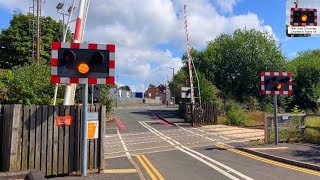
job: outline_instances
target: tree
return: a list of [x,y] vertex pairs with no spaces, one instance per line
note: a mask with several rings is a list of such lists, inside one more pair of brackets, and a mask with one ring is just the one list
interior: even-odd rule
[[128,86],[122,86],[118,89],[122,90],[131,91],[130,87]]
[[[22,67],[18,67],[11,70],[6,70],[5,74],[1,78],[0,82],[4,84],[7,89],[6,98],[2,99],[1,103],[14,104],[39,104],[37,105],[43,104],[47,104],[47,105],[52,103],[54,85],[51,83],[50,76],[50,66],[43,64],[31,63],[30,65],[26,65]],[[58,93],[58,97],[63,97],[63,93],[62,88]]]
[[[36,32],[34,37],[32,34],[32,15],[30,14],[27,15],[23,14],[13,14],[13,19],[10,21],[10,25],[7,29],[3,29],[0,35],[0,68],[12,68],[17,66],[21,66],[27,63],[33,62],[35,59],[32,58],[32,44],[33,39],[36,39]],[[40,20],[41,31],[40,52],[42,61],[48,63],[50,62],[51,50],[51,42],[56,41],[61,41],[62,37],[62,23],[54,21],[51,17],[41,17]],[[67,36],[67,41],[71,41],[72,39],[70,31]],[[35,48],[35,41],[34,46]]]
[[293,75],[293,100],[291,104],[291,109],[296,105],[303,109],[310,109],[314,110],[317,109],[317,103],[320,97],[320,50],[315,50],[311,51],[305,51],[298,53],[298,57],[296,57],[293,61],[289,63],[289,68]]
[[209,42],[206,49],[198,55],[198,59],[194,59],[196,68],[197,67],[201,66],[200,70],[208,80],[214,83],[220,91],[222,91],[230,98],[234,98],[241,102],[245,101],[245,98],[250,96],[263,98],[260,94],[260,73],[263,71],[281,71],[285,70],[285,58],[282,53],[275,40],[267,34],[254,30],[243,30],[237,29],[232,35],[224,34]]
[[181,101],[181,87],[189,86],[187,75],[185,70],[181,69],[177,74],[175,74],[173,78],[168,85],[171,92],[174,96],[175,98],[175,102],[177,102]]
[[[217,96],[219,92],[219,90],[209,81],[208,81],[202,73],[198,72],[199,83],[201,95],[201,99],[203,103],[209,102],[207,103],[218,102],[218,100],[220,104],[220,100]],[[197,92],[197,88],[196,88],[195,93],[195,94],[199,94]],[[197,86],[196,85],[194,86],[197,87]]]

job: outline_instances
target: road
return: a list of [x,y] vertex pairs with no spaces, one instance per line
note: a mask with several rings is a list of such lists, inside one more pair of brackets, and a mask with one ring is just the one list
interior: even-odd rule
[[239,151],[227,145],[235,143],[227,137],[208,132],[202,129],[192,128],[186,125],[181,125],[173,126],[162,121],[153,116],[154,113],[161,111],[167,111],[169,108],[157,106],[139,106],[141,107],[116,109],[113,114],[118,120],[107,123],[105,147],[105,161],[107,169],[105,173],[110,176],[109,179],[172,179],[176,180],[213,179],[257,179],[261,180],[280,179],[320,179],[320,172],[309,170],[272,161]]

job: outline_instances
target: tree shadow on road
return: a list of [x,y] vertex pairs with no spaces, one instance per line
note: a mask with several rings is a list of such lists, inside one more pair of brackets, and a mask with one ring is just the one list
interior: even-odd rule
[[227,150],[224,148],[217,147],[213,147],[211,148],[207,148],[204,150]]
[[313,163],[320,165],[320,146],[307,146],[307,144],[305,150],[294,150],[290,153],[292,156],[299,157],[300,161],[306,162]]

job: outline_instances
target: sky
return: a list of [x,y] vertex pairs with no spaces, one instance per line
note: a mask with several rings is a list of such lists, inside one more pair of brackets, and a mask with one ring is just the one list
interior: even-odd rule
[[[294,7],[292,0],[272,0],[159,0],[91,0],[88,15],[84,37],[84,41],[92,43],[114,43],[116,46],[116,78],[117,84],[130,86],[133,91],[141,91],[145,90],[145,86],[151,83],[157,85],[165,83],[172,78],[172,69],[167,67],[172,67],[177,72],[183,65],[181,61],[182,54],[186,51],[183,12],[183,5],[187,4],[187,15],[190,46],[200,50],[206,49],[206,43],[222,33],[226,33],[231,34],[236,28],[252,28],[272,34],[282,49],[284,54],[288,59],[292,59],[296,56],[298,52],[310,49],[318,49],[320,44],[320,38],[315,37],[295,38],[286,37],[286,13],[290,6]],[[14,11],[18,12],[27,13],[31,4],[32,0],[0,0],[0,29],[8,27]],[[65,12],[71,4],[72,0],[45,0],[42,4],[42,15],[51,17],[56,20],[62,19],[55,8],[58,2],[65,2]],[[300,0],[301,6],[305,3],[313,0]],[[74,28],[74,24],[71,24],[71,32]],[[71,19],[75,19],[77,11]],[[320,4],[320,0],[313,1]],[[76,8],[80,7],[76,1]]]

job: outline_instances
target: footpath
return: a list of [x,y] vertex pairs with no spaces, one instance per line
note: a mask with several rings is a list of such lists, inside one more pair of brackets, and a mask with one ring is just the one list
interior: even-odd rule
[[[311,144],[303,143],[278,143],[278,145],[270,144],[253,145],[249,140],[258,140],[256,139],[264,140],[264,130],[258,129],[252,129],[252,131],[248,128],[243,128],[235,127],[220,125],[211,125],[199,127],[209,133],[215,134],[219,134],[233,139],[238,139],[239,135],[244,136],[244,134],[251,134],[246,140],[246,142],[232,143],[228,143],[228,145],[242,151],[272,160],[296,166],[314,170],[320,171],[320,145]],[[159,117],[171,124],[189,124],[184,122],[184,119],[176,115],[175,111],[169,109],[166,111],[156,113]],[[239,133],[237,132],[242,132],[242,135]]]

